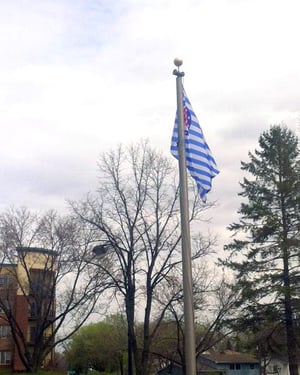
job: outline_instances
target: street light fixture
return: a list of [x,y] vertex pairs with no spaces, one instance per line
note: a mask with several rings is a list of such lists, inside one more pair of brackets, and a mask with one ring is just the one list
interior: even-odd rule
[[108,243],[103,243],[105,244],[96,245],[92,250],[93,254],[97,256],[102,256],[106,254],[109,249],[109,245],[110,246]]

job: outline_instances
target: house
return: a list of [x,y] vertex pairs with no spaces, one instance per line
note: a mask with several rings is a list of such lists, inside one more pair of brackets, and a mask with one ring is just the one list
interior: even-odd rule
[[260,363],[257,359],[250,355],[243,353],[237,352],[230,350],[220,351],[222,352],[211,351],[205,352],[198,356],[197,361],[197,366],[205,365],[216,370],[220,370],[227,375],[259,375],[260,371]]
[[[203,353],[197,357],[197,375],[260,375],[260,364],[257,359],[247,354],[226,350],[221,352],[213,351],[208,351]],[[160,375],[182,375],[183,373],[181,364],[173,363],[163,369],[159,370],[157,374]]]
[[[273,353],[272,355],[268,357],[264,357],[262,360],[261,366],[262,370],[262,374],[267,375],[290,375],[288,358],[287,355],[281,354],[282,355]],[[297,358],[298,374],[300,370],[300,352],[298,350],[297,356]]]
[[289,375],[289,365],[287,357],[275,355],[274,355],[270,358],[263,358],[262,364],[261,364],[263,371],[261,372],[267,375]]
[[[26,350],[32,351],[35,344],[36,331],[42,314],[46,319],[48,327],[44,332],[45,336],[43,340],[49,337],[53,329],[53,321],[55,314],[55,292],[49,293],[49,284],[53,285],[54,270],[53,266],[56,257],[56,253],[50,250],[38,248],[31,248],[19,247],[16,252],[16,262],[7,264],[5,263],[0,264],[0,369],[9,369],[13,371],[21,371],[25,369],[20,356],[25,350],[23,342],[26,342]],[[50,350],[44,360],[45,368],[54,358],[54,351]]]

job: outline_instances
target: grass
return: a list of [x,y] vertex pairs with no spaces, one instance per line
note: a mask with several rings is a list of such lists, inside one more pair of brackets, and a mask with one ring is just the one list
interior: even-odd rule
[[[67,373],[67,371],[53,371],[39,370],[34,374],[37,375],[66,375]],[[1,370],[0,373],[0,375],[32,375],[32,373],[28,372],[13,372],[9,370]]]
[[[67,370],[63,371],[55,371],[51,370],[51,371],[42,370],[38,370],[35,374],[36,375],[67,375]],[[17,373],[12,372],[9,370],[0,370],[0,375],[32,375],[32,373],[28,372],[15,372]],[[113,375],[113,373],[100,372],[93,370],[88,372],[88,375]]]

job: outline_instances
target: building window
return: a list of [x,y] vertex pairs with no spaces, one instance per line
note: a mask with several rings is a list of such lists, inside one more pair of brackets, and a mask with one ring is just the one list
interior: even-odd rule
[[254,364],[250,364],[250,369],[254,369],[255,368]]
[[34,296],[44,297],[51,296],[53,292],[54,278],[54,272],[53,271],[32,269],[30,272],[30,277],[29,281],[30,285],[30,294]]
[[240,370],[241,368],[241,364],[240,363],[234,364],[233,363],[229,364],[230,371],[231,370]]
[[0,314],[5,314],[6,312],[11,310],[10,301],[6,299],[5,301],[5,299],[1,299],[0,306]]
[[10,326],[6,325],[2,325],[1,327],[0,325],[0,338],[10,337],[11,335],[11,330]]
[[36,303],[35,301],[31,301],[30,304],[30,317],[36,317],[37,315],[37,308]]
[[29,329],[29,339],[30,343],[34,344],[33,343],[35,342],[37,334],[37,331],[36,326],[31,326]]
[[11,275],[1,275],[0,278],[0,288],[2,289],[6,289],[12,286],[12,280],[13,280]]
[[0,365],[9,365],[11,362],[11,352],[7,351],[3,351],[1,352],[0,353]]

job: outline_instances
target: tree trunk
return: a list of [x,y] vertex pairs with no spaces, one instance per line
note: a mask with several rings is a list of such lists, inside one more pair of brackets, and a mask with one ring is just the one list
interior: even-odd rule
[[290,282],[288,260],[288,253],[286,249],[284,249],[284,288],[285,292],[284,299],[285,319],[285,323],[287,340],[287,347],[289,367],[290,375],[298,375],[297,354],[297,342],[294,325],[293,319],[292,304],[291,297]]
[[287,340],[287,346],[289,366],[290,375],[298,375],[297,354],[297,340],[295,334],[294,324],[293,319],[291,303],[291,299],[289,293],[289,291],[285,297],[285,321]]
[[134,323],[134,290],[132,285],[129,285],[127,294],[126,299],[126,303],[127,305],[126,310],[127,314],[128,336],[128,375],[135,375],[135,370],[133,361],[133,357],[136,358],[136,344],[135,340]]
[[150,284],[150,282],[147,286],[147,299],[145,311],[144,324],[143,347],[141,361],[141,367],[144,375],[148,375],[150,372],[149,360],[150,344],[150,317],[152,302],[152,292]]
[[285,321],[286,332],[287,342],[287,347],[289,367],[290,375],[298,375],[297,352],[297,341],[293,318],[293,309],[292,304],[291,285],[289,263],[289,249],[287,244],[288,242],[288,224],[287,226],[288,219],[286,213],[283,194],[281,196],[281,205],[283,228],[283,270],[284,292],[284,299]]

